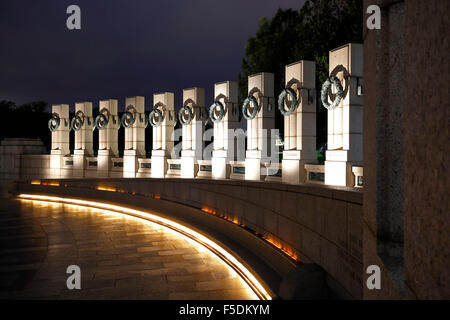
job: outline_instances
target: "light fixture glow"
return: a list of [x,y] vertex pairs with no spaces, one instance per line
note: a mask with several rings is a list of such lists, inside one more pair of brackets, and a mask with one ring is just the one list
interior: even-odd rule
[[[297,253],[293,249],[281,242],[281,240],[277,239],[272,236],[268,235],[263,235],[254,231],[255,234],[272,245],[284,254],[297,263],[299,263],[300,259]],[[213,209],[205,206],[203,206],[201,210],[204,212],[217,216],[223,219],[242,227],[247,227],[241,223],[238,219],[234,217],[230,217],[220,214]]]
[[59,182],[42,182],[41,184],[43,185],[50,186],[60,186]]
[[97,186],[96,189],[101,191],[105,191],[116,192],[117,190],[116,188],[110,187]]
[[21,194],[17,196],[22,199],[46,201],[63,203],[91,207],[108,210],[137,217],[165,226],[182,234],[190,238],[196,242],[217,255],[238,273],[241,277],[260,299],[267,300],[272,300],[271,296],[260,282],[247,268],[230,253],[212,240],[201,234],[193,230],[174,221],[146,212],[125,207],[101,202],[92,201],[77,199],[52,196],[25,194]]

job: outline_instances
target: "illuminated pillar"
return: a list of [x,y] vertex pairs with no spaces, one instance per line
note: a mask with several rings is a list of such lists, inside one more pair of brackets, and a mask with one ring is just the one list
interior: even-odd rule
[[123,176],[127,178],[135,178],[138,170],[138,158],[145,157],[145,129],[146,125],[145,110],[145,98],[141,96],[132,97],[126,98],[125,108],[125,112],[122,117],[121,122],[124,127],[125,133],[125,147],[123,159]]
[[53,178],[61,178],[61,169],[63,166],[63,156],[70,154],[69,145],[69,132],[70,128],[69,117],[69,105],[65,104],[61,105],[52,105],[52,120],[49,121],[49,128],[51,127],[52,132],[51,137],[52,141],[51,145],[50,164],[50,176]]
[[72,120],[72,126],[75,133],[75,144],[73,160],[73,177],[85,177],[86,161],[86,157],[90,157],[93,156],[93,132],[94,120],[92,117],[92,102],[75,103],[75,116]]
[[217,179],[224,179],[229,178],[230,172],[230,168],[229,161],[235,161],[237,153],[234,131],[238,126],[239,122],[238,93],[238,86],[237,82],[231,81],[216,83],[214,89],[214,103],[209,111],[214,125],[214,135],[212,159],[212,178]]
[[[316,148],[316,102],[314,98],[315,92],[315,63],[311,61],[301,61],[286,66],[285,73],[285,79],[286,91],[282,92],[279,98],[284,94],[284,103],[283,105],[285,114],[284,119],[284,147],[282,165],[282,181],[288,183],[300,183],[306,181],[304,163],[317,163]],[[295,94],[295,99],[290,95]]]
[[271,160],[271,146],[276,138],[271,136],[271,129],[275,128],[274,91],[274,74],[262,72],[248,77],[248,99],[256,100],[256,106],[253,101],[248,103],[247,115],[257,114],[253,119],[247,119],[247,147],[245,163],[245,180],[261,180],[261,163],[266,162]]
[[151,176],[155,178],[164,178],[168,168],[167,159],[171,154],[174,147],[173,134],[175,124],[174,101],[174,94],[170,92],[163,92],[165,93],[153,94],[153,111],[150,115],[150,119],[149,119],[153,132],[152,154],[151,165]]
[[112,157],[118,157],[118,131],[120,119],[118,117],[118,105],[117,100],[113,99],[99,101],[99,115],[96,119],[97,125],[99,132],[99,146],[97,162],[98,177],[109,177],[112,165]]
[[182,128],[182,141],[181,164],[181,177],[186,178],[194,178],[198,170],[197,160],[202,160],[202,155],[204,143],[203,139],[204,125],[202,117],[202,109],[204,109],[205,92],[203,88],[194,87],[194,88],[183,90],[183,106],[179,113],[179,118],[183,125]]
[[[361,44],[348,44],[339,48],[330,51],[329,58],[330,77],[337,77],[342,85],[343,91],[343,98],[339,105],[334,109],[328,111],[328,145],[326,153],[325,170],[325,184],[341,186],[354,186],[354,176],[352,172],[352,166],[362,166],[363,158],[362,147],[362,108],[363,98],[359,91],[362,85],[363,65],[363,48]],[[332,93],[336,92],[335,85],[332,85]]]

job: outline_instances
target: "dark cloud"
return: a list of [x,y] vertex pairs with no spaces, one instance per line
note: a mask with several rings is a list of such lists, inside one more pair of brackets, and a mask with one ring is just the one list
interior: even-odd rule
[[[175,91],[176,101],[180,104],[183,87],[203,86],[207,93],[207,105],[211,102],[214,82],[237,79],[247,39],[256,32],[260,17],[274,15],[278,7],[299,9],[305,0],[163,0],[159,1],[139,0],[100,0],[56,1],[43,0],[35,1],[12,0],[0,2],[0,100],[8,99],[21,103],[43,99],[51,104],[68,103],[73,107],[75,101],[92,101],[97,107],[99,99],[118,98],[121,109],[126,96],[145,95],[147,108],[151,106],[153,92]],[[70,32],[66,27],[66,8],[71,4],[80,5],[82,18],[82,30]]]

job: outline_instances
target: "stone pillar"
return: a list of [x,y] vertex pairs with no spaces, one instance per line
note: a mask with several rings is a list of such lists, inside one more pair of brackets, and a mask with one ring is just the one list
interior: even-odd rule
[[[329,58],[329,63],[330,77],[334,76],[339,79],[343,89],[343,98],[339,105],[334,109],[328,111],[328,144],[326,153],[325,170],[325,184],[341,186],[354,186],[354,176],[352,172],[352,166],[362,166],[363,161],[362,142],[362,106],[363,98],[358,92],[358,87],[362,85],[363,65],[363,48],[361,44],[355,44],[351,43],[330,51]],[[334,93],[335,88],[333,84],[331,91]]]
[[[448,176],[449,106],[449,64],[448,53],[450,48],[448,38],[443,31],[450,29],[450,21],[446,14],[450,9],[450,1],[386,0],[381,7],[381,30],[364,29],[364,161],[363,270],[372,265],[378,265],[381,270],[381,290],[370,290],[364,285],[364,299],[447,299],[450,295],[450,280],[449,256],[450,238],[447,233],[450,228],[448,192],[450,188]],[[370,5],[381,5],[378,0],[364,0],[364,13]]]
[[52,105],[52,114],[56,117],[51,122],[50,126],[55,126],[52,132],[52,137],[50,163],[50,176],[53,178],[61,178],[61,169],[63,166],[63,156],[70,154],[69,145],[69,132],[70,128],[69,117],[69,105],[65,104],[60,105]]
[[[97,162],[98,177],[109,177],[112,165],[112,157],[118,157],[118,131],[120,119],[118,117],[118,105],[117,100],[113,99],[99,101],[99,108],[100,112],[97,122],[101,126],[98,126],[99,132],[99,146]],[[104,123],[100,117],[100,114],[103,114],[106,120]]]
[[245,163],[245,180],[261,180],[261,163],[270,161],[272,140],[277,138],[271,136],[271,129],[274,129],[275,123],[274,84],[274,74],[262,72],[248,77],[248,96],[256,98],[257,106],[253,105],[252,101],[248,105],[247,114],[254,112],[254,107],[258,108],[255,118],[251,119],[247,119],[247,147]]
[[174,147],[174,129],[175,123],[174,100],[174,93],[170,92],[163,92],[165,93],[153,94],[153,109],[149,121],[152,126],[153,134],[151,169],[151,176],[155,178],[164,178],[168,168],[167,159],[171,154]]
[[279,100],[284,94],[284,99],[283,110],[288,111],[284,118],[284,147],[282,165],[282,181],[288,183],[293,183],[298,184],[306,181],[306,172],[304,168],[304,163],[317,163],[316,148],[316,100],[314,99],[315,93],[315,63],[311,61],[301,61],[286,66],[285,77],[286,88],[292,89],[291,94],[294,92],[297,100],[297,107],[290,113],[292,107],[293,100],[291,96],[285,92],[280,95]]
[[[237,144],[235,140],[234,130],[238,127],[239,121],[238,96],[238,86],[237,82],[231,81],[224,81],[226,82],[216,83],[214,89],[214,104],[209,108],[210,117],[212,113],[212,120],[214,123],[214,135],[212,159],[212,179],[227,179],[230,175],[230,168],[229,161],[233,161],[236,160],[237,151],[236,148]],[[223,115],[220,120],[220,113],[223,106]]]
[[145,157],[145,129],[146,125],[145,110],[145,98],[141,96],[132,97],[126,98],[125,109],[125,113],[123,114],[121,122],[124,127],[125,133],[125,147],[123,159],[123,176],[127,178],[135,178],[138,170],[138,158]]
[[72,125],[75,132],[75,144],[73,160],[73,177],[85,177],[86,161],[86,157],[91,157],[93,154],[93,132],[94,120],[92,117],[92,103],[90,102],[75,103],[75,118],[72,119],[73,125]]
[[[197,160],[202,160],[202,155],[204,143],[203,139],[204,127],[204,122],[202,118],[202,109],[204,108],[205,92],[203,88],[194,87],[194,88],[183,90],[183,108],[179,112],[179,119],[187,124],[183,124],[182,133],[181,171],[181,177],[186,178],[194,178],[198,170]],[[189,113],[187,109],[189,109],[192,114],[192,118],[189,122]]]

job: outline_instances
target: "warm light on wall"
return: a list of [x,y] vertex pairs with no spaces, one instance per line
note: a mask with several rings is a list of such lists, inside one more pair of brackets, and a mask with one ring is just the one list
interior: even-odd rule
[[36,180],[32,180],[30,183],[30,184],[35,185],[53,186],[60,186],[59,182],[57,181],[46,181]]
[[[296,262],[300,262],[300,259],[297,253],[291,248],[282,243],[280,240],[275,238],[271,236],[264,235],[254,232],[258,236],[272,245],[288,256],[290,258]],[[235,217],[229,217],[219,213],[215,210],[204,205],[201,210],[207,213],[212,214],[221,218],[244,228],[247,227],[242,223]],[[105,186],[96,186],[96,189],[102,191],[114,192],[125,193],[129,193],[136,196],[136,192],[127,192],[126,190],[113,187]],[[30,184],[38,184],[55,186],[59,186],[59,182],[42,182],[39,180],[32,180]],[[151,196],[155,199],[161,199],[160,195],[156,194]]]
[[276,247],[280,250],[287,255],[296,262],[300,262],[300,259],[295,251],[285,245],[282,244],[280,240],[273,237],[264,235],[262,238]]
[[[123,189],[113,187],[105,186],[98,186],[97,185],[96,190],[112,192],[127,193],[132,195],[136,195],[137,193],[134,191],[127,191]],[[149,196],[152,197],[155,199],[159,199],[161,198],[160,195],[156,194],[152,195]]]
[[213,209],[206,207],[202,207],[202,211],[207,212],[205,213],[216,214],[216,213]]
[[96,189],[101,191],[105,191],[116,192],[117,190],[116,188],[110,187],[97,186]]
[[[296,262],[300,262],[300,259],[295,251],[283,244],[280,240],[273,237],[264,235],[254,232],[258,236],[269,243],[274,246],[285,254],[290,258]],[[223,215],[219,213],[213,209],[205,206],[203,206],[201,210],[204,212],[215,215],[226,220],[242,227],[247,227],[239,221],[236,217],[230,217]]]
[[69,198],[41,195],[21,194],[18,197],[22,199],[37,200],[55,202],[78,205],[113,211],[119,213],[126,214],[140,218],[165,226],[182,234],[188,237],[217,255],[238,273],[247,284],[260,299],[271,300],[271,296],[265,288],[247,268],[230,253],[225,249],[207,237],[189,228],[171,220],[146,212],[125,207],[106,203]]
[[41,185],[48,186],[60,186],[59,182],[55,181],[43,181],[42,180]]

